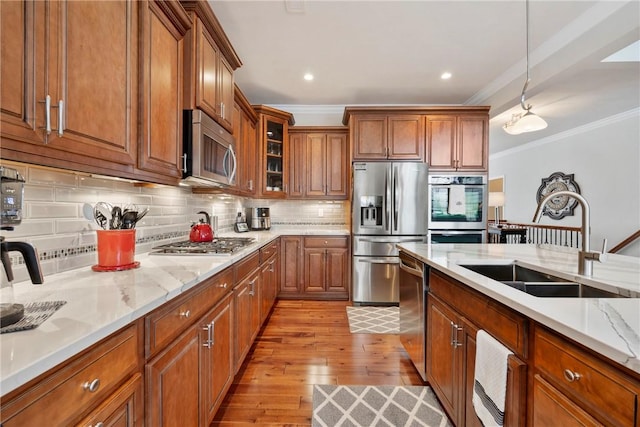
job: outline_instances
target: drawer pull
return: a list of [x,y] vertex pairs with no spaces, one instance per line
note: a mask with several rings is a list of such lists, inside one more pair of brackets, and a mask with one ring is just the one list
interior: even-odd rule
[[581,375],[579,373],[571,371],[572,370],[566,369],[564,371],[564,376],[567,381],[570,382],[578,381],[581,377]]
[[228,285],[227,285],[226,281],[225,283],[219,284],[216,286],[219,288],[226,289]]
[[103,422],[99,422],[97,423],[93,426],[88,426],[91,427],[104,427],[104,423]]
[[100,385],[100,380],[97,378],[92,381],[91,382],[87,381],[82,385],[83,389],[93,393],[97,391]]
[[180,312],[180,317],[189,318],[190,314],[190,310],[185,310],[187,311]]

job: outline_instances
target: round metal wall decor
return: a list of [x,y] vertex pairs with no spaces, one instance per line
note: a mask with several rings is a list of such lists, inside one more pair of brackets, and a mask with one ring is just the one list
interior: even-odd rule
[[[555,172],[548,177],[542,179],[542,183],[537,192],[536,199],[538,203],[547,195],[556,191],[567,190],[580,194],[580,189],[578,185],[574,180],[574,174],[565,174],[561,172]],[[543,214],[550,218],[559,220],[566,216],[572,216],[577,205],[578,201],[573,198],[566,196],[552,197],[543,208]]]

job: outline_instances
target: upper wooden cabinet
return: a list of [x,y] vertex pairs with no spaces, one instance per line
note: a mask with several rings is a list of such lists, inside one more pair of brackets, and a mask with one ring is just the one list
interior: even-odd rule
[[289,113],[262,105],[253,106],[259,118],[258,144],[260,155],[258,171],[260,184],[258,193],[259,197],[276,198],[284,198],[288,189],[288,182],[289,172],[287,166],[289,162],[289,139],[288,132],[289,126],[294,124],[293,116]]
[[488,159],[488,115],[489,107],[346,107],[342,123],[349,126],[351,139],[353,161],[398,160],[410,160],[427,162],[431,171],[454,171],[458,170],[477,171],[486,171]]
[[347,129],[342,127],[299,127],[290,129],[289,184],[288,198],[322,199],[346,199],[348,195],[348,181],[349,173],[348,158]]
[[186,39],[184,91],[185,91],[185,108],[190,109],[198,108],[202,110],[228,130],[233,131],[234,82],[233,75],[234,70],[241,66],[241,62],[214,14],[208,2],[202,1],[182,1],[183,6],[189,14],[193,22],[193,26]]
[[237,86],[234,87],[235,98],[233,115],[233,134],[235,138],[237,157],[237,170],[236,189],[239,194],[248,196],[252,196],[256,194],[257,159],[259,156],[257,146],[257,132],[256,125],[258,118],[255,112],[244,95]]
[[488,114],[461,114],[451,115],[426,115],[426,129],[428,153],[428,159],[430,170],[439,171],[454,171],[458,170],[473,171],[486,171],[488,159]]

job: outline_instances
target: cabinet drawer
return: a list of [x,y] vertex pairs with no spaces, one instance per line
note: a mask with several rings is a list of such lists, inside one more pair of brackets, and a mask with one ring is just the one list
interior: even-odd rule
[[261,248],[259,252],[260,252],[260,264],[261,264],[267,260],[273,255],[278,252],[279,246],[279,239],[276,239],[276,240]]
[[137,324],[133,324],[95,347],[52,375],[43,379],[13,400],[2,406],[2,426],[7,427],[13,426],[56,425],[71,425],[78,416],[104,399],[121,383],[139,368],[139,346]]
[[260,261],[260,255],[258,250],[250,255],[241,260],[234,264],[235,276],[235,283],[237,283],[249,274],[259,267]]
[[611,366],[575,345],[537,326],[535,336],[535,349],[534,362],[536,369],[559,389],[580,404],[583,408],[606,424],[625,426],[636,425],[636,408],[640,385]]
[[348,237],[304,237],[304,248],[348,248]]
[[184,330],[200,317],[228,292],[230,292],[233,284],[233,270],[229,268],[206,280],[191,291],[175,300],[164,305],[146,317],[145,322],[146,333],[145,354],[147,359],[175,338],[180,332]]

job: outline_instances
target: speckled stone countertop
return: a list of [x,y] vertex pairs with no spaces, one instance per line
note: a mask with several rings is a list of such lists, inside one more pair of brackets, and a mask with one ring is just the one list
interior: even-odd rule
[[[0,334],[0,395],[4,395],[92,345],[219,272],[249,254],[282,235],[349,235],[349,230],[338,227],[278,227],[268,231],[242,233],[241,237],[254,237],[255,242],[233,255],[183,255],[179,256],[136,254],[134,259],[140,262],[140,268],[117,272],[95,272],[89,267],[46,276],[44,284],[36,286],[28,282],[14,283],[13,288],[13,301],[24,304],[32,302],[63,300],[68,302],[36,329]],[[221,236],[240,236],[233,233],[225,234]],[[11,291],[6,287],[3,292]]]
[[609,254],[605,262],[593,264],[593,274],[590,278],[577,274],[577,249],[546,245],[502,244],[437,244],[405,243],[397,245],[400,249],[415,256],[432,267],[550,328],[640,374],[640,298],[545,298],[535,297],[460,266],[466,264],[501,264],[516,261],[521,264],[565,279],[586,284],[625,295],[640,295],[640,258]]

